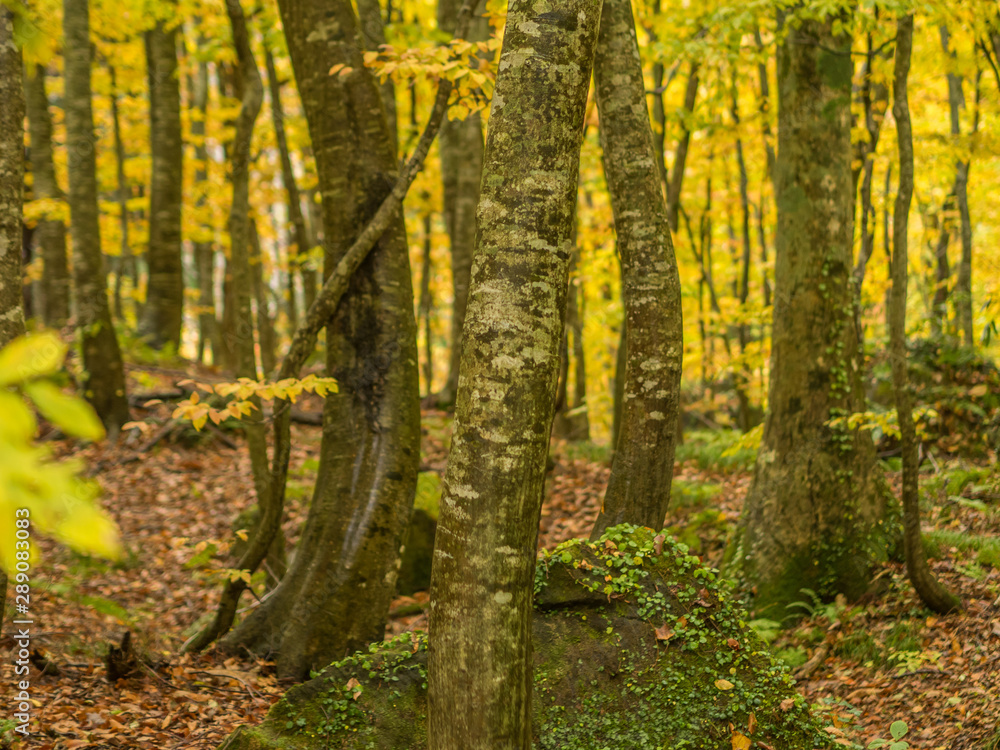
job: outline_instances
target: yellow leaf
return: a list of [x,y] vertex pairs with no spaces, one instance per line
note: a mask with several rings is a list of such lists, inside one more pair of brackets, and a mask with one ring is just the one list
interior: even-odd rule
[[751,746],[751,740],[736,730],[732,736],[731,742],[732,750],[748,750]]
[[67,347],[54,333],[45,332],[40,334],[22,336],[13,341],[0,351],[0,387],[52,374],[59,368],[63,361]]
[[11,392],[4,390],[0,390],[0,413],[3,417],[0,421],[0,441],[7,442],[12,444],[25,443],[31,440],[35,433],[36,423],[33,415],[21,398]]
[[719,679],[714,682],[715,686],[720,690],[726,691],[732,689],[734,686],[734,684],[724,679]]
[[24,388],[42,415],[66,434],[92,441],[101,440],[105,435],[105,430],[93,408],[85,401],[77,397],[64,394],[54,384],[44,381],[26,383]]

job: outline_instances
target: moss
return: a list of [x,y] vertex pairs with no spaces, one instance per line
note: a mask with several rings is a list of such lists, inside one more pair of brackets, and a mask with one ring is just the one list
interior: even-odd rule
[[[573,540],[538,560],[533,638],[535,656],[534,725],[536,747],[566,750],[700,748],[713,750],[732,747],[733,727],[759,742],[789,750],[824,747],[830,743],[809,714],[805,701],[794,693],[787,668],[772,658],[714,571],[702,567],[685,546],[641,528],[614,526],[596,545]],[[288,692],[257,729],[242,728],[222,746],[228,750],[340,748],[422,748],[426,746],[426,637],[408,634],[334,664],[316,678]]]

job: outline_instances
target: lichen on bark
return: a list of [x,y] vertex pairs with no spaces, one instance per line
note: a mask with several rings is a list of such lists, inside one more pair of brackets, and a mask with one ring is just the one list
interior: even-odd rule
[[430,746],[440,750],[462,747],[469,750],[529,747],[530,743],[530,655],[531,585],[549,439],[553,417],[576,199],[583,120],[600,15],[600,0],[579,0],[553,5],[543,1],[514,0],[509,7],[485,151],[476,245],[464,331],[455,424],[437,534],[431,591]]
[[670,496],[679,401],[683,346],[680,282],[645,101],[642,69],[630,0],[605,0],[595,58],[595,79],[605,171],[610,192],[622,270],[626,352],[621,411],[611,475],[601,511],[591,535],[596,539],[607,527],[625,522],[661,528]]

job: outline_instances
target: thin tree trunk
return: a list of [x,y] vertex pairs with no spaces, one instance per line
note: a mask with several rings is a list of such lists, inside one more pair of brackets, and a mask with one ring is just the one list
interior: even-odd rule
[[183,148],[180,112],[181,108],[177,53],[177,26],[167,29],[167,21],[159,21],[145,36],[150,105],[150,151],[152,158],[149,233],[147,260],[149,270],[146,299],[139,331],[154,348],[161,349],[169,345],[179,352],[182,326],[184,287],[181,247],[181,215],[183,176]]
[[265,261],[255,218],[250,220],[250,255],[249,259],[253,289],[255,313],[255,329],[257,333],[257,340],[261,353],[261,365],[265,379],[273,375],[276,364],[276,339],[273,320],[270,314],[268,297],[269,288],[264,279]]
[[119,212],[120,251],[115,263],[115,282],[113,296],[114,316],[121,321],[125,320],[122,297],[124,276],[134,261],[131,255],[129,239],[129,214],[128,207],[129,189],[125,173],[124,163],[126,158],[124,144],[121,133],[120,116],[118,104],[119,98],[116,81],[116,73],[114,65],[108,65],[111,90],[111,108],[116,160],[117,199]]
[[[22,86],[22,63],[21,52],[14,39],[13,12],[5,7],[0,7],[0,101],[4,102],[0,110],[0,349],[25,332],[25,319],[23,303],[23,279],[21,262],[23,215],[25,95]],[[0,569],[0,624],[5,610],[7,575]],[[13,507],[6,510],[13,517]],[[3,544],[12,544],[8,538]]]
[[927,564],[920,527],[919,486],[919,444],[914,424],[907,364],[905,323],[908,274],[908,248],[907,239],[908,217],[913,188],[913,142],[907,96],[907,82],[912,48],[913,15],[904,15],[897,22],[896,51],[893,91],[893,114],[896,122],[900,169],[900,174],[893,219],[893,250],[891,262],[891,284],[888,320],[890,331],[890,356],[898,422],[900,430],[903,464],[902,499],[904,518],[904,546],[908,575],[919,597],[932,610],[942,614],[961,608],[961,602],[937,581]]
[[[951,293],[955,310],[957,326],[965,346],[974,346],[971,279],[972,249],[971,220],[969,210],[967,189],[970,164],[970,159],[957,158],[955,164],[956,173],[953,191],[960,217],[960,235],[962,243],[962,253],[958,266],[955,286]],[[952,141],[957,142],[961,135],[960,111],[965,108],[965,101],[962,76],[948,71],[949,106]],[[940,26],[941,47],[952,64],[957,54],[950,47],[949,33],[946,26]]]
[[423,236],[424,242],[421,271],[421,279],[418,322],[423,319],[424,327],[424,377],[426,388],[425,392],[429,397],[433,392],[433,366],[431,326],[432,299],[430,285],[432,266],[431,252],[432,248],[432,216],[428,211],[423,218]]
[[63,8],[65,91],[64,95],[69,177],[69,201],[73,250],[73,270],[76,293],[76,320],[82,351],[84,393],[110,434],[114,435],[129,418],[122,359],[109,309],[100,236],[95,144],[91,99],[91,51],[88,0],[64,0]]
[[[213,365],[218,365],[222,355],[222,346],[215,302],[213,229],[210,224],[201,223],[198,228],[193,248],[199,295],[198,302],[198,362],[205,362],[205,349],[211,348]],[[207,167],[209,158],[205,137],[209,89],[208,62],[200,61],[190,79],[190,105],[191,121],[190,128],[195,154],[195,172],[194,176],[197,208],[200,216],[208,200],[209,189]]]
[[605,0],[595,58],[595,85],[600,120],[603,163],[611,197],[617,239],[622,261],[622,284],[627,323],[626,363],[621,423],[603,506],[590,535],[595,540],[610,526],[625,522],[660,529],[669,503],[678,418],[683,347],[683,331],[679,275],[670,234],[667,211],[655,165],[654,143],[644,99],[643,73],[629,0]]
[[667,214],[671,231],[676,232],[678,227],[678,213],[687,158],[691,136],[690,125],[686,118],[691,117],[694,109],[699,83],[699,78],[698,74],[699,66],[698,62],[692,62],[686,90],[683,113],[682,133],[677,145],[674,161],[671,170],[667,193]]
[[728,558],[756,588],[754,606],[761,617],[786,616],[786,605],[801,598],[801,589],[810,588],[822,597],[861,595],[869,586],[875,562],[884,557],[887,538],[882,528],[886,510],[886,492],[869,434],[854,430],[827,426],[831,417],[848,415],[864,404],[852,301],[853,204],[851,162],[851,37],[833,28],[846,26],[851,19],[846,12],[804,22],[788,30],[778,49],[779,140],[776,158],[777,258],[769,404],[761,448],[739,528]]
[[522,0],[514,0],[509,7],[485,153],[475,267],[471,281],[453,440],[442,499],[431,586],[428,716],[429,750],[527,750],[531,745],[532,664],[530,634],[536,547],[563,326],[585,109],[600,18],[600,0],[573,0],[554,9]]
[[[742,316],[746,316],[746,308],[749,295],[751,252],[750,206],[748,188],[748,176],[741,137],[736,137],[737,164],[739,172],[739,187],[741,218],[741,230],[742,252],[739,263],[740,273],[737,296]],[[745,432],[756,426],[759,421],[759,410],[751,408],[748,391],[751,373],[745,358],[735,377],[735,387],[740,405],[739,420],[740,429]],[[737,332],[740,354],[744,355],[750,339],[747,323],[743,321],[737,326]],[[738,132],[740,120],[737,93],[737,82],[734,77],[732,92],[732,117]]]
[[[308,309],[315,297],[315,289],[316,281],[315,272],[308,272],[300,265],[301,261],[298,256],[304,255],[314,243],[310,243],[305,217],[302,209],[301,198],[295,178],[284,125],[284,111],[281,98],[281,82],[278,78],[273,56],[269,48],[265,48],[265,58],[271,105],[272,122],[280,157],[282,180],[287,196],[288,217],[292,228],[294,241],[289,243],[288,259],[289,275],[289,314],[290,324],[293,332],[298,326],[298,315],[294,287],[295,268],[300,268],[306,297],[305,302]],[[294,251],[290,248],[294,243]]]
[[[52,123],[45,83],[45,70],[43,66],[29,62],[24,79],[24,92],[31,144],[30,156],[34,198],[62,201],[65,197],[57,182],[52,149]],[[41,250],[44,267],[41,284],[42,298],[42,317],[47,326],[59,328],[65,324],[70,314],[70,287],[65,224],[61,219],[40,221],[35,230],[38,245]]]
[[[439,144],[440,151],[445,225],[450,239],[453,298],[448,376],[438,400],[441,405],[452,405],[456,396],[462,347],[462,334],[466,311],[473,252],[476,239],[476,211],[479,199],[483,160],[483,141],[481,115],[477,112],[460,121],[445,121],[441,128]],[[456,0],[438,0],[438,25],[443,31],[453,32],[460,3]],[[489,38],[490,26],[482,14],[485,5],[479,4],[468,34],[469,41],[482,41]]]
[[771,122],[770,87],[766,60],[763,56],[765,47],[758,27],[754,31],[756,45],[762,54],[762,58],[758,65],[758,74],[760,90],[759,110],[762,122],[761,126],[765,149],[767,170],[767,178],[773,181],[775,172],[775,163],[776,159]]

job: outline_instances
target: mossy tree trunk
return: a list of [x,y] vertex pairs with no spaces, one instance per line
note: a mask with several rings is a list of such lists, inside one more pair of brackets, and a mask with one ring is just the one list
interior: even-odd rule
[[621,263],[625,312],[626,352],[621,415],[609,482],[602,509],[590,536],[596,540],[607,527],[626,522],[660,529],[670,497],[678,416],[683,345],[680,282],[657,165],[653,136],[645,103],[643,76],[630,0],[605,0],[595,61],[595,79],[604,167],[610,192]]
[[[327,365],[340,390],[326,399],[319,471],[313,500],[293,564],[273,594],[231,633],[224,646],[275,655],[279,675],[299,678],[382,636],[393,590],[399,546],[413,501],[419,456],[419,419],[415,329],[406,233],[402,218],[397,214],[359,269],[350,277],[349,290],[327,319]],[[279,7],[315,153],[322,196],[326,275],[331,273],[376,211],[395,181],[396,164],[377,82],[363,66],[359,22],[348,0],[281,0]],[[338,63],[353,69],[348,76],[329,76],[329,69]],[[315,345],[315,323],[310,315],[311,347]]]
[[95,142],[91,101],[91,50],[88,0],[64,0],[63,8],[65,92],[64,97],[68,155],[70,226],[73,248],[73,272],[76,294],[76,319],[82,350],[84,394],[110,433],[115,434],[129,418],[122,358],[109,310],[99,224]]
[[432,574],[429,673],[429,747],[435,750],[530,748],[532,580],[550,431],[553,419],[577,190],[584,113],[600,16],[600,0],[573,0],[554,6],[514,0],[509,7],[485,153],[476,247],[464,331],[454,434],[444,486]]
[[769,406],[761,446],[734,550],[736,565],[756,588],[756,609],[780,620],[785,614],[784,606],[801,598],[805,586],[825,596],[841,593],[856,597],[868,589],[875,560],[885,555],[885,535],[879,532],[886,514],[884,482],[876,466],[874,447],[868,434],[828,425],[828,420],[854,412],[863,405],[856,330],[853,322],[851,124],[850,108],[852,69],[849,35],[833,33],[833,25],[848,19],[828,17],[824,20],[804,20],[788,29],[788,37],[778,48],[778,148],[775,179],[778,214],[776,244],[775,292]]
[[[463,330],[467,307],[472,260],[476,239],[476,213],[479,200],[483,161],[483,141],[481,116],[477,111],[463,120],[446,120],[442,125],[439,138],[445,224],[450,243],[453,298],[448,376],[439,398],[440,404],[449,405],[454,403],[457,389]],[[453,34],[461,1],[455,0],[439,0],[437,16],[439,29]],[[468,41],[478,42],[489,38],[490,26],[483,14],[485,6],[480,3],[470,27]]]
[[[356,4],[358,12],[359,24],[365,49],[373,51],[380,51],[380,47],[386,44],[385,30],[381,12],[381,6],[379,0],[357,0]],[[395,98],[395,85],[391,79],[386,79],[379,87],[385,111],[394,157],[398,154],[399,145],[398,143],[397,110]]]
[[[53,127],[45,85],[45,68],[30,62],[26,67],[24,82],[24,95],[30,135],[30,156],[34,199],[64,200],[64,195],[57,182],[53,158],[52,139]],[[42,256],[44,267],[41,283],[42,297],[42,318],[47,326],[62,327],[70,315],[70,287],[65,224],[61,219],[39,221],[34,233]]]
[[177,28],[171,21],[159,21],[145,35],[148,80],[150,99],[150,151],[152,159],[152,173],[150,189],[150,213],[147,261],[149,270],[146,299],[139,331],[157,350],[169,345],[177,351],[180,345],[183,309],[184,286],[181,250],[181,223],[183,150],[180,112],[181,108],[177,52]]
[[[24,303],[22,289],[23,281],[21,263],[22,241],[22,214],[24,171],[24,151],[23,128],[25,113],[25,99],[22,87],[22,70],[21,53],[14,40],[12,11],[3,6],[0,10],[0,99],[3,103],[0,113],[0,349],[25,332]],[[2,622],[5,604],[7,577],[0,569],[0,622]],[[11,540],[5,539],[3,544],[12,544]]]
[[904,518],[904,547],[908,575],[920,599],[935,612],[946,613],[961,607],[960,601],[939,583],[927,565],[920,525],[919,488],[919,444],[914,424],[907,366],[905,325],[908,276],[908,216],[914,185],[914,153],[907,90],[913,35],[913,15],[909,14],[898,19],[897,28],[893,93],[894,97],[893,114],[896,121],[900,171],[899,183],[894,209],[890,299],[888,313],[890,333],[890,355],[903,461],[902,499]]

